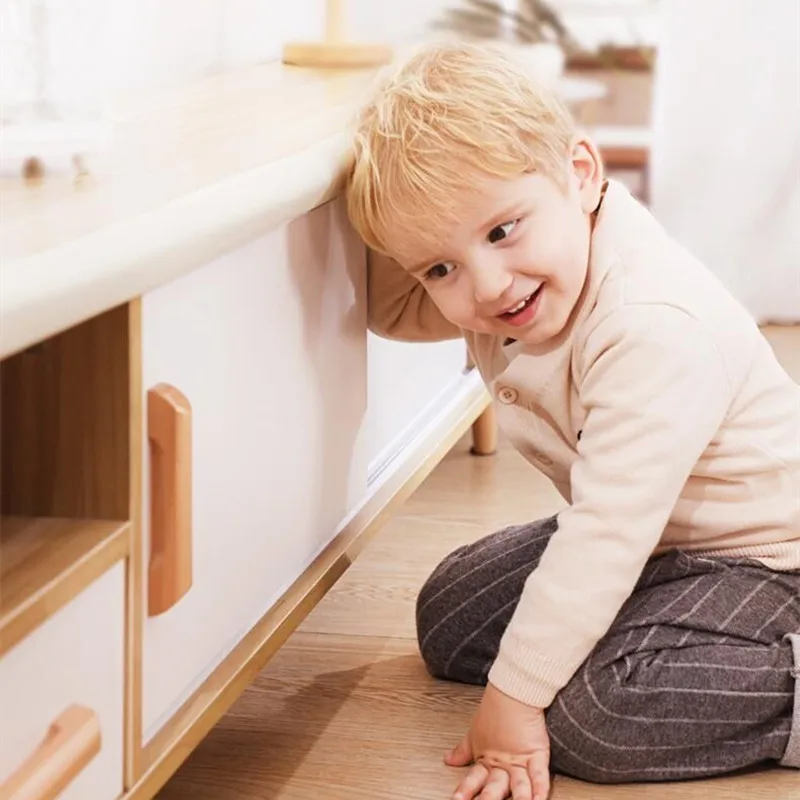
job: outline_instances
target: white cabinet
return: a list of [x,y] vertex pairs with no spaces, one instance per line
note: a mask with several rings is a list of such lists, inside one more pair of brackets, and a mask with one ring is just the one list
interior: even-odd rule
[[368,340],[368,394],[367,441],[370,475],[374,474],[395,457],[411,439],[416,428],[438,412],[458,391],[463,381],[467,362],[467,347],[462,339],[431,343],[407,342],[388,340],[370,334]]
[[[75,771],[76,775],[59,796],[59,800],[112,800],[123,793],[123,721],[125,610],[125,564],[120,561],[49,619],[37,628],[0,659],[0,786],[13,775],[36,774],[38,787],[53,777],[57,786],[59,773]],[[50,728],[62,720],[66,726],[59,732]],[[54,752],[46,752],[52,744]]]
[[[367,484],[367,455],[362,431],[367,400],[366,373],[365,251],[347,224],[343,205],[338,201],[322,206],[246,246],[142,297],[142,373],[144,394],[161,382],[177,388],[191,404],[191,521],[193,582],[189,591],[169,610],[158,616],[145,616],[143,650],[143,731],[147,741],[334,536],[341,521],[364,497]],[[145,417],[143,452],[143,536],[147,574],[150,518],[150,456]]]

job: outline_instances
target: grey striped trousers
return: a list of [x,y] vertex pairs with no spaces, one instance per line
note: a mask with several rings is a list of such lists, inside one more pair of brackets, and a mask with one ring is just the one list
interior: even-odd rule
[[[602,639],[547,712],[552,771],[598,783],[674,780],[718,775],[770,761],[800,768],[800,572],[778,573],[750,560],[708,559],[677,551],[651,559],[607,635]],[[420,592],[417,603],[417,627],[421,654],[432,676],[484,686],[502,636],[519,599],[526,578],[536,566],[557,525],[557,517],[530,524],[511,527],[453,552],[436,568]]]

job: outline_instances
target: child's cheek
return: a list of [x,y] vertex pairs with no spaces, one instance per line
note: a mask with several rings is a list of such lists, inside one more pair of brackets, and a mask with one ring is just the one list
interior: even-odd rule
[[463,327],[470,328],[474,320],[474,307],[467,297],[452,288],[448,290],[437,289],[430,291],[431,297],[445,318],[453,324]]

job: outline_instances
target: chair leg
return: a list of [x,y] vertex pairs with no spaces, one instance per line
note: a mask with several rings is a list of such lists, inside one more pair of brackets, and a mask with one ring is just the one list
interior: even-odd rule
[[472,426],[472,439],[473,443],[471,449],[472,455],[485,456],[492,455],[496,452],[497,446],[497,426],[494,405],[489,405],[479,417],[475,421]]

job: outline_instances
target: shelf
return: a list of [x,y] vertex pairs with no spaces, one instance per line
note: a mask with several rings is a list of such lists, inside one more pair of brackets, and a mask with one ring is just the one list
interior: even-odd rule
[[127,555],[129,547],[129,522],[123,521],[34,517],[4,516],[0,518],[0,657],[65,605],[117,561]]

